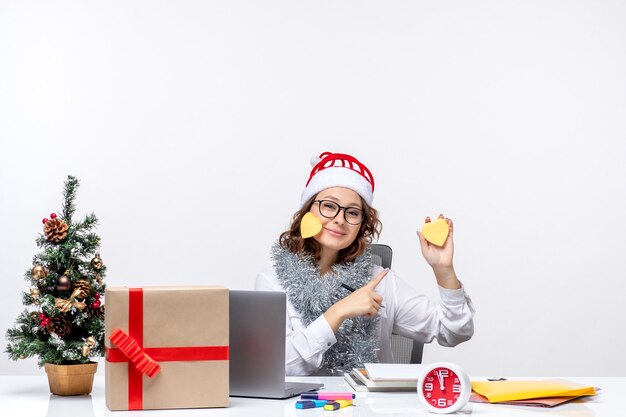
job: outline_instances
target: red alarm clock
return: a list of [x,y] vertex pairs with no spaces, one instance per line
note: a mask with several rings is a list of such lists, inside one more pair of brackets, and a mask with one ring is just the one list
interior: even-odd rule
[[439,362],[426,365],[418,380],[417,389],[418,396],[422,404],[428,411],[436,413],[451,413],[459,410],[468,402],[471,392],[471,384],[469,376],[457,365],[451,363]]

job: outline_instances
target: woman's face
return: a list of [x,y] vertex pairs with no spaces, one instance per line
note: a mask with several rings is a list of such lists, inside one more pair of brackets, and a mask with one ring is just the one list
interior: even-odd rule
[[[355,216],[359,213],[356,209],[363,211],[361,199],[359,195],[353,190],[341,187],[332,187],[324,190],[318,193],[310,210],[313,214],[321,220],[322,226],[322,231],[313,237],[319,243],[326,249],[330,249],[337,252],[350,246],[357,236],[360,228],[362,224],[351,224],[345,220],[347,216],[354,223]],[[321,214],[320,209],[321,204],[325,205],[324,211],[327,215],[329,207],[333,206],[327,202],[332,202],[342,207],[334,218],[328,218]],[[325,200],[327,204],[317,202],[321,200]]]

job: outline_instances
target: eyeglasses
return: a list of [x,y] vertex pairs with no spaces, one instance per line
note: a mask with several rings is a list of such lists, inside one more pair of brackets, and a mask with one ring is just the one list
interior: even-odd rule
[[343,207],[333,201],[329,200],[317,200],[313,202],[319,204],[319,211],[322,216],[333,219],[339,214],[340,210],[344,210],[344,218],[346,222],[352,225],[359,225],[364,220],[365,216],[363,210],[353,207]]

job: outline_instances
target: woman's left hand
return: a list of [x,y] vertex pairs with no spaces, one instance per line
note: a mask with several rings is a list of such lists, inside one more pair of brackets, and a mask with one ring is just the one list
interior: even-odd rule
[[[445,220],[449,227],[448,236],[442,247],[434,245],[426,240],[421,232],[418,232],[422,254],[427,262],[434,270],[441,269],[452,268],[453,264],[454,243],[453,242],[453,223],[451,219],[445,218],[443,214],[439,214],[439,218]],[[426,217],[425,223],[430,223],[431,221],[430,217]]]
[[[430,243],[423,237],[422,233],[418,232],[420,243],[422,253],[427,262],[432,268],[439,286],[450,289],[456,289],[461,288],[461,284],[458,279],[454,270],[453,263],[453,254],[454,250],[453,235],[453,221],[440,214],[439,218],[445,220],[449,227],[448,236],[442,247],[439,247]],[[431,221],[430,217],[426,217],[425,222],[428,223]]]

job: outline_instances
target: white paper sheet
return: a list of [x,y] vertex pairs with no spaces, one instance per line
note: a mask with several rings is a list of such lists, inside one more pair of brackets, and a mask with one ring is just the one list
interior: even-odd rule
[[374,381],[387,380],[417,380],[423,369],[423,364],[394,364],[372,363],[365,363],[364,366],[368,373],[369,378]]

